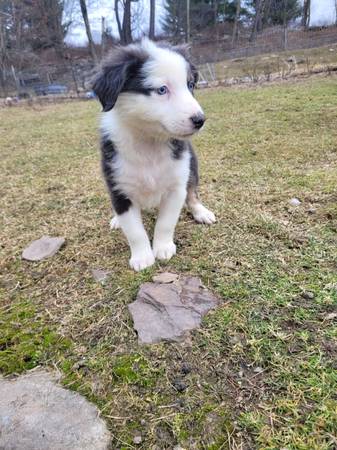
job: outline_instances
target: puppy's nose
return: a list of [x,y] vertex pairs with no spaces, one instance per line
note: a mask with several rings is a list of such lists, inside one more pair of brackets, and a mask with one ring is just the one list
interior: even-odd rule
[[202,127],[206,119],[205,118],[204,114],[200,113],[196,115],[195,115],[190,118],[194,126],[194,128],[199,129]]

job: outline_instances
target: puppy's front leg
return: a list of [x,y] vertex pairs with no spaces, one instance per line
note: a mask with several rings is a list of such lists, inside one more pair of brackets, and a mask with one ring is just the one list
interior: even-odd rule
[[153,249],[154,256],[159,259],[168,260],[176,253],[176,246],[173,241],[174,231],[182,208],[186,198],[186,187],[179,187],[173,191],[169,192],[161,202],[160,206],[159,213],[154,232]]
[[136,271],[142,270],[152,265],[155,261],[149,239],[143,225],[141,215],[140,209],[132,205],[127,211],[119,215],[118,216],[118,221],[129,243],[131,251],[131,257],[129,261],[130,267]]

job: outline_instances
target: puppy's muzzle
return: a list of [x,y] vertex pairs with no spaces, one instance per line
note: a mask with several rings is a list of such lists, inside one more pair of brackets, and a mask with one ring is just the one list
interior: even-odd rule
[[205,114],[200,113],[199,114],[192,116],[190,119],[192,123],[194,128],[196,129],[200,129],[204,124],[206,119],[204,115]]

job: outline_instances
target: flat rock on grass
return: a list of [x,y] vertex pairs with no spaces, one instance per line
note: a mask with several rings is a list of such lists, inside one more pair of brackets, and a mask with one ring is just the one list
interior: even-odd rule
[[24,250],[22,254],[22,258],[31,261],[39,261],[46,258],[50,257],[56,254],[56,252],[65,244],[65,239],[61,237],[56,237],[44,236],[39,239],[34,241],[26,248]]
[[13,380],[9,380],[0,378],[0,449],[13,450],[103,450],[109,449],[110,435],[104,422],[99,417],[99,411],[83,397],[77,393],[65,389],[57,384],[57,377],[45,371],[36,371],[17,378]]
[[156,343],[162,341],[179,341],[183,339],[190,330],[199,327],[203,316],[211,309],[217,306],[219,301],[211,292],[204,288],[200,280],[195,277],[182,277],[171,283],[144,283],[139,290],[136,300],[129,305],[129,310],[133,318],[135,328],[138,334],[138,340],[140,344]]

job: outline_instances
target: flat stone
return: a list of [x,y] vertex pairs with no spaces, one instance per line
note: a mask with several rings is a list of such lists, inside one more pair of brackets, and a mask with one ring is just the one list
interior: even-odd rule
[[64,245],[65,239],[61,237],[54,237],[44,236],[39,239],[34,241],[26,248],[24,250],[22,254],[22,258],[31,261],[39,261],[46,258],[50,257],[56,254],[59,249]]
[[171,283],[177,280],[178,279],[178,275],[173,273],[167,272],[166,272],[156,275],[152,278],[154,282],[159,283]]
[[149,283],[145,283],[141,286],[135,301],[129,305],[129,310],[132,316],[134,323],[134,327],[138,334],[138,342],[141,344],[156,343],[162,341],[181,341],[188,336],[188,332],[193,329],[199,327],[203,316],[211,309],[217,307],[219,300],[211,292],[204,288],[200,280],[195,277],[182,277],[170,284]]
[[0,449],[17,450],[107,450],[111,441],[110,434],[103,420],[99,418],[99,410],[79,394],[65,389],[57,384],[58,376],[42,370],[38,370],[11,380],[0,378]]
[[104,283],[109,277],[111,273],[112,272],[102,270],[100,269],[92,269],[91,272],[95,281],[102,283]]

